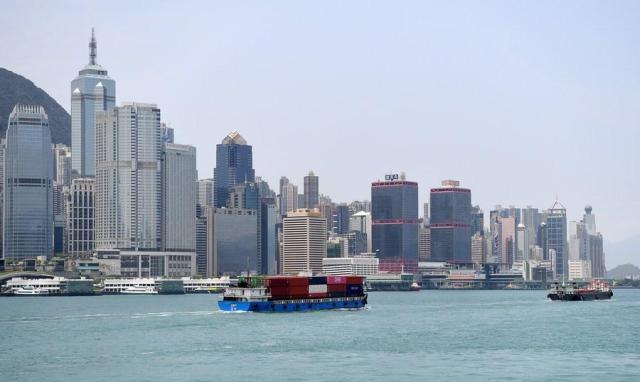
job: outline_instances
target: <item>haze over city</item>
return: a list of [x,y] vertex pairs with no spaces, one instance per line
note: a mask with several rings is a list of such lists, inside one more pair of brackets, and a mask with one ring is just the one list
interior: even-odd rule
[[[70,110],[69,81],[86,62],[91,28],[95,26],[99,61],[117,81],[118,101],[156,102],[162,111],[162,119],[175,129],[176,141],[197,146],[199,178],[211,177],[215,163],[215,147],[230,130],[238,130],[253,148],[255,171],[275,188],[281,175],[299,184],[310,169],[320,176],[320,191],[337,202],[370,199],[370,182],[401,171],[420,185],[420,203],[428,201],[429,188],[438,186],[441,179],[454,178],[472,190],[472,200],[487,212],[496,204],[549,208],[557,198],[567,207],[568,220],[579,220],[587,203],[598,217],[598,228],[609,241],[621,241],[639,235],[640,202],[635,194],[640,187],[638,144],[640,140],[640,29],[637,22],[639,2],[540,2],[532,3],[494,2],[472,3],[392,2],[306,3],[293,2],[232,4],[193,2],[186,6],[174,2],[141,3],[117,2],[103,3],[3,1],[0,65],[26,77],[53,96],[65,109]],[[607,266],[632,260],[607,251]]]

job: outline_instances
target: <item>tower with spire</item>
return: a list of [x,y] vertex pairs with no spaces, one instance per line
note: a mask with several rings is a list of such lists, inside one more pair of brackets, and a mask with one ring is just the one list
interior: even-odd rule
[[115,108],[115,94],[116,88],[114,80],[108,76],[108,71],[97,63],[97,43],[93,27],[89,44],[89,63],[81,69],[77,77],[71,81],[71,104],[72,134],[71,140],[72,162],[72,170],[74,177],[95,177],[96,170],[95,166],[95,116],[96,112],[109,110]]

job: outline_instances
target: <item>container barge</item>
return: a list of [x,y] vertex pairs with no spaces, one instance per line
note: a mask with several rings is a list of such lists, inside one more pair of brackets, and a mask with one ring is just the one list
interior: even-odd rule
[[604,300],[612,299],[613,293],[607,282],[602,280],[591,282],[587,287],[578,287],[576,283],[569,285],[554,283],[547,296],[550,300],[557,301],[581,301]]
[[227,312],[288,312],[339,309],[363,309],[367,302],[367,296],[364,292],[364,278],[359,276],[316,276],[312,277],[290,276],[274,276],[263,278],[247,278],[240,280],[237,287],[227,288],[218,304],[220,310]]

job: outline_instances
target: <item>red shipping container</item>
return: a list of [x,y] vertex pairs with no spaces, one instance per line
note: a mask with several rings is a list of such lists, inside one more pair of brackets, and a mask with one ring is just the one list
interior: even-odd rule
[[312,298],[325,298],[327,297],[327,293],[309,293],[309,297]]
[[327,276],[327,284],[346,284],[346,277],[344,276]]
[[291,287],[297,287],[301,286],[308,287],[309,283],[309,281],[307,277],[292,277],[288,279],[288,285]]
[[272,278],[267,278],[266,281],[265,285],[268,287],[285,287],[288,285],[287,278],[279,277],[274,277]]
[[346,279],[346,284],[348,284],[355,285],[353,284],[362,285],[363,283],[363,277],[359,276],[347,276]]
[[271,287],[269,289],[272,296],[284,296],[288,295],[288,288],[286,287]]
[[345,284],[328,284],[327,286],[327,290],[329,293],[334,292],[346,292],[347,289],[347,285]]
[[308,297],[309,293],[308,292],[308,287],[307,287],[301,286],[303,287],[289,287],[288,294],[293,298],[304,298]]

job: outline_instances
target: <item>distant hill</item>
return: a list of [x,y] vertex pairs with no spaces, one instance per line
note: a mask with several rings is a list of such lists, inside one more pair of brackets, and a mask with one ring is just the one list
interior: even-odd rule
[[614,266],[628,263],[635,264],[640,264],[640,235],[636,235],[617,242],[610,242],[605,240],[604,245],[605,259],[607,268],[613,268]]
[[40,105],[44,107],[49,119],[49,124],[51,131],[53,143],[63,143],[70,146],[71,134],[70,136],[71,124],[70,116],[62,106],[61,106],[43,90],[39,88],[29,80],[17,74],[0,67],[0,136],[6,136],[7,122],[10,114],[15,104],[19,103]]
[[640,276],[640,269],[632,264],[628,263],[626,264],[620,265],[612,269],[607,271],[607,277],[613,279],[623,279],[629,277]]

